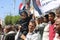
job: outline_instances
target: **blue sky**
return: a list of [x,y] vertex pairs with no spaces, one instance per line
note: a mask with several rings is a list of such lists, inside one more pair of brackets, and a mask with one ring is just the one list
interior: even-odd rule
[[0,19],[4,20],[4,19],[6,15],[10,15],[10,11],[12,15],[18,15],[18,12],[19,10],[18,11],[19,5],[22,1],[20,0],[15,0],[16,1],[15,4],[15,14],[14,11],[14,0],[4,0],[0,0]]

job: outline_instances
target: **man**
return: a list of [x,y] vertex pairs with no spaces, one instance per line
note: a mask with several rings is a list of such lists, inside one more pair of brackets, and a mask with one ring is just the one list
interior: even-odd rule
[[5,40],[15,40],[15,34],[16,34],[14,30],[13,32],[13,29],[11,25],[7,26],[6,26],[4,30],[5,34],[6,32],[5,36]]
[[54,25],[55,19],[54,21],[55,15],[55,13],[54,12],[50,12],[49,15],[49,20],[51,23],[49,26],[49,40],[53,40],[54,36],[55,36]]
[[20,13],[21,18],[19,22],[19,23],[21,26],[20,32],[25,35],[26,35],[28,31],[27,32],[28,28],[28,24],[30,20],[28,17],[28,13],[24,10]]
[[47,26],[44,28],[43,39],[43,40],[47,39],[45,40],[53,40],[53,39],[55,35],[54,29],[54,25],[55,19],[54,21],[55,15],[55,13],[53,12],[51,12],[47,15],[49,16],[48,19],[49,17],[49,22]]
[[25,38],[22,34],[21,38],[25,40],[40,40],[40,34],[37,32],[35,30],[36,25],[35,20],[30,20],[28,27],[29,30],[27,36]]
[[56,18],[55,24],[55,28],[56,34],[54,40],[60,40],[60,18],[58,18],[57,20]]
[[29,17],[28,14],[25,10],[21,10],[20,15],[21,18],[19,22],[20,26],[21,26],[20,31],[17,32],[19,32],[18,35],[17,39],[15,40],[22,40],[20,37],[22,34],[26,36],[26,35],[28,32],[28,25],[31,18],[30,19],[30,15]]

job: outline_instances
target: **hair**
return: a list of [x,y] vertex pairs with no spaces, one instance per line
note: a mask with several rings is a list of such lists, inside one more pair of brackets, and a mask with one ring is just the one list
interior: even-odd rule
[[30,21],[32,24],[33,22],[36,27],[36,23],[34,19],[31,19]]
[[48,14],[44,16],[48,21]]
[[12,25],[9,25],[5,27],[8,32],[11,31],[13,31],[13,29]]
[[2,28],[2,25],[0,23],[0,28]]
[[53,15],[55,18],[55,13],[53,12],[49,12],[49,14]]
[[43,20],[43,17],[41,17],[36,20],[40,21],[42,24]]
[[3,31],[2,25],[0,23],[0,31]]
[[18,27],[22,26],[18,24],[16,25],[14,25],[16,31],[20,30],[18,28]]

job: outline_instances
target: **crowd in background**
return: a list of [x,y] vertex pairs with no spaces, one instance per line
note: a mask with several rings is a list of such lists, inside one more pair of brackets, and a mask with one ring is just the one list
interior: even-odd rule
[[24,9],[20,14],[21,18],[17,24],[15,25],[8,25],[4,26],[4,29],[0,23],[0,40],[60,40],[60,8],[58,8],[57,10],[56,8],[56,13],[52,12],[50,12],[47,14],[43,16],[39,17],[36,18],[33,13],[32,15],[29,11],[28,14]]

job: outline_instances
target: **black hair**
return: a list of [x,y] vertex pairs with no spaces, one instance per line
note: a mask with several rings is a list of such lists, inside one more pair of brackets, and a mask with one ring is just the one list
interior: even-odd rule
[[55,13],[53,12],[49,12],[49,14],[52,14],[55,18]]
[[31,19],[30,22],[34,23],[35,27],[36,25],[36,23],[34,19]]
[[0,23],[0,28],[2,28],[2,25]]
[[8,33],[10,31],[13,31],[12,25],[7,25],[6,28],[7,31],[8,29]]
[[48,19],[48,15],[47,13],[44,17],[47,19]]

